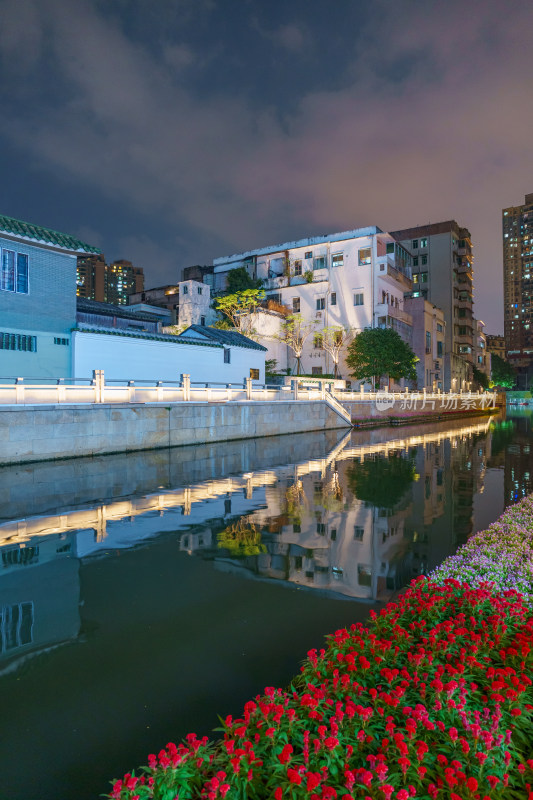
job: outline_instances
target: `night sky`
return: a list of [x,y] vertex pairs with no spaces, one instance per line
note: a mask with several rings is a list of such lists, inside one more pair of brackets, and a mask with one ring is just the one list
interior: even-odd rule
[[475,254],[475,312],[491,333],[503,333],[501,208],[523,203],[525,193],[533,192],[533,74],[532,69],[533,3],[520,1],[337,0],[0,0],[0,213],[73,234],[103,249],[108,260],[125,257],[145,269],[146,287],[177,281],[184,266],[209,263],[214,257],[289,240],[370,225],[389,230],[453,218],[471,230]]

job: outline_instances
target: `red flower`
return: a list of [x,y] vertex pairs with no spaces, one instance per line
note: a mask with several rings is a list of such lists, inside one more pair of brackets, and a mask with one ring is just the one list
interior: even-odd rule
[[292,745],[286,744],[283,748],[281,753],[277,756],[281,764],[285,764],[290,760],[293,749]]
[[339,744],[339,740],[333,737],[329,737],[325,739],[324,744],[325,745],[327,749],[332,750]]
[[478,781],[473,777],[469,777],[466,782],[467,788],[472,792],[476,792],[478,788]]
[[283,793],[282,789],[281,787],[277,787],[274,792],[274,796],[275,800],[281,800]]
[[287,775],[291,783],[298,784],[298,785],[302,783],[302,777],[300,773],[296,770],[290,767],[287,771]]

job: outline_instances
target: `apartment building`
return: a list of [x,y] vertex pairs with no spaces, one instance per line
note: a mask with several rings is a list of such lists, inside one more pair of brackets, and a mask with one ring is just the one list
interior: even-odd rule
[[524,384],[528,382],[527,375],[533,371],[533,302],[532,298],[533,280],[533,194],[527,194],[523,205],[505,208],[502,213],[503,245],[504,313],[504,334],[507,358],[519,372],[518,379]]
[[455,219],[442,222],[393,231],[391,235],[412,253],[413,296],[421,296],[443,310],[446,324],[444,352],[444,390],[458,390],[468,388],[471,381],[474,363],[475,329],[473,310],[473,253],[470,233],[467,228],[459,226]]
[[487,347],[488,353],[498,355],[501,359],[506,359],[505,339],[503,335],[495,335],[487,334],[486,337]]
[[[302,371],[318,375],[333,373],[332,357],[320,345],[320,334],[322,329],[340,326],[355,334],[369,327],[389,327],[394,329],[411,345],[413,340],[412,316],[404,307],[404,295],[412,293],[411,268],[411,256],[407,248],[378,227],[373,226],[343,232],[297,240],[269,247],[260,248],[214,260],[214,292],[224,290],[229,270],[244,266],[252,279],[262,279],[267,301],[272,300],[315,325],[315,335],[309,337],[302,355]],[[349,377],[341,352],[340,374]],[[287,366],[294,367],[294,358]]]
[[415,292],[405,298],[405,310],[411,314],[413,322],[413,335],[412,348],[418,359],[416,366],[418,388],[425,388],[433,391],[442,390],[444,382],[444,359],[445,323],[443,311]]
[[491,372],[491,356],[487,344],[487,335],[484,330],[485,326],[484,322],[480,320],[475,320],[474,357],[474,365],[478,370],[486,375],[490,380]]
[[169,317],[165,325],[177,325],[184,327],[191,325],[210,325],[216,320],[216,314],[211,307],[211,288],[209,284],[196,280],[184,280],[177,284],[149,289],[129,295],[128,304],[132,309],[142,309],[149,306],[168,310]]
[[77,296],[90,300],[118,305],[126,305],[131,294],[142,291],[144,287],[144,273],[142,268],[136,267],[130,261],[122,259],[117,260],[108,265],[105,260],[105,256],[100,253],[79,256],[77,264]]

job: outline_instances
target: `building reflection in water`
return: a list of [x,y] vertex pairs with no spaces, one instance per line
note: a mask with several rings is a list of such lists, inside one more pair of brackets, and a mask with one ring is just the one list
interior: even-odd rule
[[[486,468],[503,469],[506,504],[531,491],[530,416],[510,421],[484,419],[476,423],[426,428],[424,432],[410,428],[355,432],[340,439],[322,438],[318,457],[265,468],[265,460],[241,455],[241,463],[253,468],[227,477],[228,453],[220,445],[216,451],[216,470],[211,462],[211,479],[116,499],[111,496],[88,507],[60,507],[54,512],[0,522],[0,553],[1,663],[9,670],[29,656],[76,639],[81,633],[79,563],[97,557],[111,557],[121,550],[149,544],[155,537],[170,536],[178,538],[181,551],[213,561],[217,569],[234,572],[253,579],[275,581],[333,595],[365,601],[387,600],[414,576],[429,572],[473,533],[473,498],[483,492]],[[159,455],[153,480],[160,481],[163,468]],[[36,496],[28,502],[35,511],[39,506]],[[84,496],[80,483],[76,494]]]

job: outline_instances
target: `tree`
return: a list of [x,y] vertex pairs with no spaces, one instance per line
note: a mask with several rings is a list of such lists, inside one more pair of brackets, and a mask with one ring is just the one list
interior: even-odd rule
[[294,353],[296,360],[296,374],[301,374],[301,357],[304,345],[309,336],[314,332],[316,325],[316,321],[307,321],[299,314],[290,314],[283,323],[281,334],[275,337],[286,344]]
[[253,329],[253,320],[252,315],[256,310],[265,295],[264,291],[260,289],[249,289],[215,299],[215,308],[222,313],[241,334],[249,336]]
[[383,374],[398,381],[401,377],[411,380],[416,380],[416,372],[415,365],[418,360],[409,345],[392,328],[368,328],[357,335],[348,347],[346,361],[347,365],[352,369],[351,375],[358,380],[370,381],[374,378],[378,380]]
[[380,454],[365,457],[363,464],[355,462],[347,468],[348,486],[357,498],[378,508],[385,508],[391,510],[402,500],[415,479],[415,460],[396,451],[386,457]]
[[321,346],[331,357],[334,363],[334,378],[338,378],[338,365],[342,348],[346,343],[350,334],[350,330],[340,326],[325,327],[320,333],[321,339]]
[[483,372],[475,367],[473,369],[473,382],[483,389],[489,389],[489,379],[487,375]]
[[511,389],[513,388],[516,382],[516,372],[510,363],[493,352],[491,355],[491,377],[493,384],[504,388]]
[[232,269],[228,272],[226,288],[224,294],[230,295],[248,290],[256,290],[261,288],[263,280],[251,278],[245,266]]

